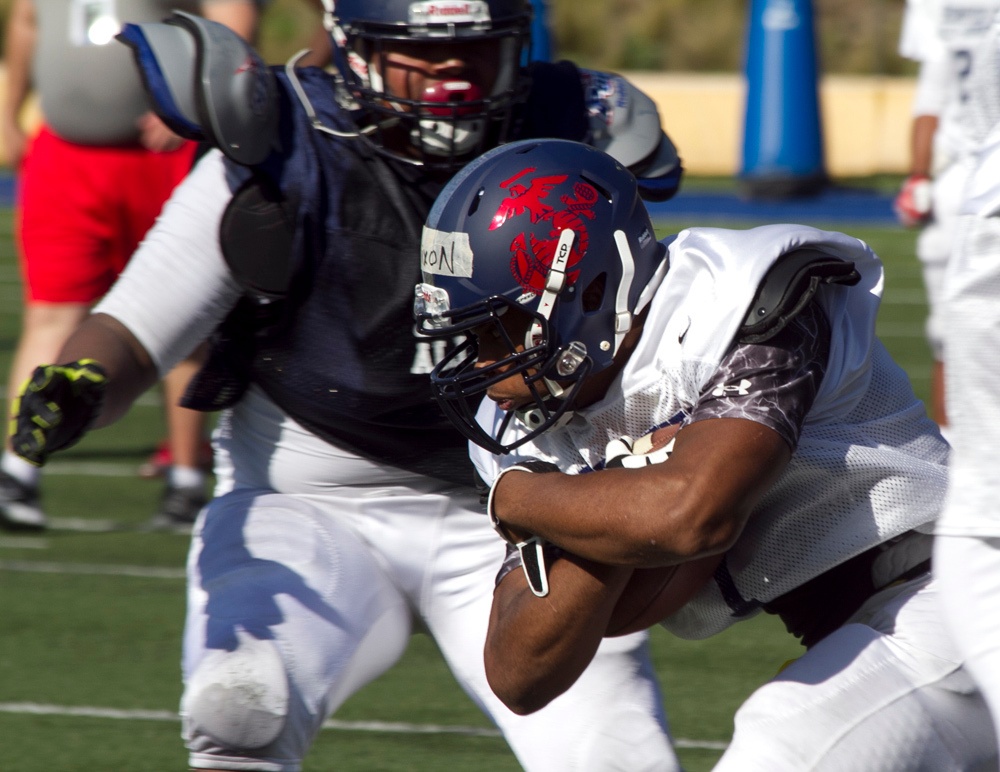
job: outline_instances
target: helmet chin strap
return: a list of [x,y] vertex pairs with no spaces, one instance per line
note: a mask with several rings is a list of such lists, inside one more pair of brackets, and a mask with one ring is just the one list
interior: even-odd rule
[[[618,352],[625,335],[631,330],[633,317],[628,304],[630,290],[635,273],[634,259],[625,232],[616,229],[614,237],[622,267],[622,278],[617,287],[615,301],[615,334],[614,355]],[[551,268],[546,279],[546,285],[538,307],[539,314],[546,320],[550,319],[556,299],[565,285],[566,269],[576,232],[565,228],[560,234]],[[544,411],[538,406],[517,411],[518,418],[531,429],[541,426],[546,417]],[[551,398],[561,398],[566,390],[554,380],[542,378]],[[532,347],[537,336],[541,334],[541,325],[536,320],[526,334],[525,347]],[[567,410],[551,428],[563,427],[573,416],[575,411]]]
[[[546,321],[550,320],[558,296],[564,288],[566,280],[566,270],[575,238],[575,231],[569,228],[561,230],[558,240],[550,269],[546,277],[546,283],[538,307],[538,314]],[[542,333],[541,324],[536,321],[532,325],[526,335],[525,347],[529,348],[535,345],[535,341]]]
[[321,0],[324,9],[323,18],[323,22],[325,29],[329,32],[331,32],[334,25],[333,17],[334,13],[334,0]]
[[[533,430],[541,426],[545,419],[545,414],[540,408],[530,408],[516,411],[516,415],[521,422],[531,430]],[[558,428],[563,426],[571,420],[575,413],[571,410],[567,410],[548,428]]]
[[453,154],[461,156],[475,149],[479,144],[485,131],[485,121],[478,119],[471,120],[439,121],[430,118],[420,120],[418,126],[411,131],[411,141],[417,148],[430,155],[445,157]]
[[[296,74],[296,63],[309,53],[309,49],[302,49],[293,56],[285,65],[285,72],[294,91],[309,119],[312,127],[317,130],[330,135],[343,138],[355,138],[373,133],[380,127],[377,125],[368,126],[355,132],[344,132],[333,129],[325,125],[318,117]],[[386,124],[382,123],[383,129]]]
[[[551,318],[555,303],[566,283],[566,270],[576,235],[572,229],[565,228],[560,233],[552,263],[546,278],[546,284],[538,306],[538,314],[547,321]],[[535,428],[541,424],[545,417],[543,411],[537,407],[517,411],[521,421],[531,428]],[[542,333],[541,323],[535,320],[526,333],[525,348],[531,348]],[[548,378],[542,378],[551,398],[561,398],[566,390],[555,381]],[[567,411],[557,424],[561,425],[572,417],[572,411]]]

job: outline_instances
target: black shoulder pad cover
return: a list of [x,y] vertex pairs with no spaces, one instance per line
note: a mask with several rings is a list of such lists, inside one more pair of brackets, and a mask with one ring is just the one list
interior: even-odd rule
[[280,193],[275,186],[256,174],[238,189],[224,213],[220,229],[220,243],[224,258],[234,277],[247,294],[260,300],[275,300],[286,296],[290,286],[293,272],[292,250],[295,231],[295,223]]
[[745,343],[757,343],[765,341],[780,332],[810,301],[821,283],[855,285],[860,279],[860,275],[854,267],[854,263],[815,249],[803,248],[784,254],[769,269],[759,287],[738,334],[738,339]]

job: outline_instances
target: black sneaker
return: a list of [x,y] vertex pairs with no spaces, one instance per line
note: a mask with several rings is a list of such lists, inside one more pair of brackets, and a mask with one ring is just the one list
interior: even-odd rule
[[5,472],[0,471],[0,529],[12,531],[17,530],[26,530],[37,531],[44,530],[47,526],[47,519],[40,507],[38,490],[25,485],[15,478]]
[[152,524],[153,529],[189,531],[200,511],[208,501],[207,497],[201,488],[187,488],[173,487],[168,485],[165,489],[161,499],[159,510],[153,517]]

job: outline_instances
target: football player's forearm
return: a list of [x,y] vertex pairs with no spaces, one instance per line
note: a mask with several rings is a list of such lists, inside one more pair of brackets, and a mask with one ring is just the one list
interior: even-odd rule
[[550,593],[542,599],[531,592],[521,571],[512,571],[496,589],[484,656],[488,681],[495,694],[514,712],[523,715],[537,711],[572,686],[591,661],[602,639],[615,604],[632,573],[631,569],[606,566],[570,556],[555,560],[549,571]]
[[694,513],[685,504],[684,478],[672,480],[667,476],[653,473],[651,467],[643,470],[606,470],[585,475],[509,473],[505,475],[495,495],[497,513],[503,523],[540,536],[575,554],[607,564],[634,567],[649,567],[680,562],[701,555],[704,543],[695,537],[699,534]]
[[128,329],[114,318],[104,314],[94,314],[87,318],[66,343],[57,358],[57,364],[85,359],[94,359],[105,369],[108,378],[103,408],[94,428],[108,425],[124,415],[139,396],[157,382],[159,376],[156,368],[145,349]]
[[493,514],[506,525],[535,534],[577,555],[606,564],[636,567],[665,566],[724,552],[737,538],[753,508],[786,467],[792,451],[777,432],[759,423],[743,419],[720,418],[693,423],[677,433],[674,450],[667,461],[636,469],[606,469],[583,475],[553,473],[531,474],[513,469],[499,478],[493,492]]
[[911,129],[911,147],[910,174],[930,177],[932,169],[934,137],[936,133],[939,121],[937,116],[921,115],[914,119]]

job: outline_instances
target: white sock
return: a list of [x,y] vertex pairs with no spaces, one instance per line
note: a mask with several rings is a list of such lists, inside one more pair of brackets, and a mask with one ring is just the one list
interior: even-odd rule
[[185,466],[174,465],[170,467],[168,475],[168,483],[171,487],[178,488],[203,488],[206,481],[206,474],[199,469]]
[[26,486],[30,488],[37,488],[39,483],[41,472],[40,468],[30,463],[21,457],[10,451],[4,451],[0,460],[0,469]]

